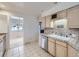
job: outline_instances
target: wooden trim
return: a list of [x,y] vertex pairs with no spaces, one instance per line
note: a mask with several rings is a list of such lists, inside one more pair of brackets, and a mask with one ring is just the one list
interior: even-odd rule
[[66,42],[67,50],[67,58],[68,56],[68,44]]
[[56,55],[56,39],[55,41],[55,57]]
[[46,52],[50,54],[51,56],[56,57],[54,56],[47,51],[43,48],[39,47],[42,49]]
[[48,53],[52,56],[55,57],[57,56],[53,56],[51,53],[47,52]]

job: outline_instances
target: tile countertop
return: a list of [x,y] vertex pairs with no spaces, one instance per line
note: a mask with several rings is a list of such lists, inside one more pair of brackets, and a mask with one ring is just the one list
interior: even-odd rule
[[57,40],[67,43],[77,50],[78,52],[79,55],[79,41],[75,40],[75,39],[68,37],[64,37],[53,34],[40,34],[42,35],[53,38],[56,40]]

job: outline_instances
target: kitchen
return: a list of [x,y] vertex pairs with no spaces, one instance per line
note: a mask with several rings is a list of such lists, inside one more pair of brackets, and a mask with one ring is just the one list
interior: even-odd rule
[[[3,7],[0,11],[0,56],[2,57],[6,56],[4,57],[79,57],[79,2],[51,2],[53,3],[47,2],[48,3],[42,2],[33,2],[35,3],[29,2],[19,2],[21,3],[17,2],[7,2],[3,3],[0,3],[1,4],[5,6],[6,7]],[[14,28],[11,30],[13,30],[17,28],[19,29],[19,25],[21,25],[22,25],[23,29],[22,33],[18,33],[15,31],[17,33],[13,34],[12,32],[10,32],[11,28]],[[22,40],[20,40],[15,36],[20,37],[21,37],[22,34]],[[13,21],[14,26],[12,27],[10,26],[12,26],[10,21]],[[22,21],[21,24],[20,24],[20,20]],[[11,41],[10,43],[10,39],[13,39]],[[13,43],[13,42],[17,44],[11,44]],[[17,35],[19,34],[20,36]],[[14,36],[15,38],[13,38]],[[11,46],[13,45],[13,47]],[[11,35],[11,38],[10,37]]]
[[41,48],[42,48],[50,54],[55,57],[78,57],[79,55],[79,15],[78,17],[79,13],[79,5],[75,6],[74,6],[61,11],[59,11],[53,14],[42,17],[39,17],[40,28],[41,28],[39,36],[39,44]]

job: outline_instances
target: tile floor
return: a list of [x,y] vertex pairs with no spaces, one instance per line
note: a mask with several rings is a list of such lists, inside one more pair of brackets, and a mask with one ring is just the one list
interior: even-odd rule
[[42,49],[40,48],[37,41],[29,43],[28,43],[24,45],[21,45],[16,47],[10,48],[7,52],[6,50],[5,57],[51,57],[51,55],[50,55]]
[[15,48],[24,44],[23,41],[23,37],[18,37],[20,38],[10,39],[10,48]]

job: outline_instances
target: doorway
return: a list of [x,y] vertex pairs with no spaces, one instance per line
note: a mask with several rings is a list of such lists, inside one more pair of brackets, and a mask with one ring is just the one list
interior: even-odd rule
[[24,35],[23,36],[24,32],[23,25],[24,21],[23,23],[23,18],[22,17],[18,17],[12,16],[11,15],[10,20],[9,33],[9,40],[10,48],[15,48],[20,46],[24,44],[23,39],[25,38],[23,37]]

